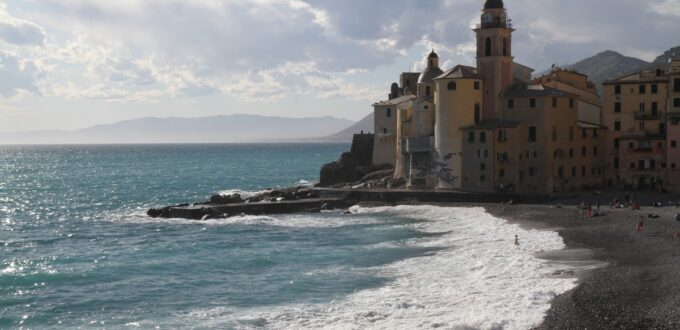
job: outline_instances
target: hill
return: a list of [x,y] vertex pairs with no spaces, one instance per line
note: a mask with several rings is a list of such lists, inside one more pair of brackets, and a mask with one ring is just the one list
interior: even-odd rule
[[610,79],[616,78],[621,76],[648,68],[650,63],[637,58],[625,56],[615,51],[607,50],[573,64],[566,67],[588,75],[590,80],[598,84]]
[[230,143],[276,141],[292,140],[320,136],[325,136],[333,132],[337,132],[353,124],[352,120],[340,119],[331,117],[311,118],[296,118],[272,117],[238,114],[240,115],[218,116],[195,118],[143,118],[123,121],[113,124],[99,125],[74,131],[41,131],[0,133],[0,144],[72,144],[137,143]]
[[344,142],[351,141],[353,134],[357,134],[362,132],[367,133],[373,133],[374,127],[374,117],[373,113],[368,114],[368,115],[351,126],[336,133],[322,138],[323,141],[332,142]]

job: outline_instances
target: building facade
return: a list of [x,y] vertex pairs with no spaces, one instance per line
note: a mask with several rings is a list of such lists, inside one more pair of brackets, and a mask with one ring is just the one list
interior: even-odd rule
[[[606,82],[600,97],[596,86],[586,75],[570,70],[555,68],[543,76],[532,78],[533,69],[514,62],[512,39],[513,29],[502,0],[486,0],[480,21],[474,30],[477,46],[477,67],[458,65],[444,72],[439,67],[439,57],[434,51],[428,55],[426,68],[420,73],[407,72],[401,74],[399,84],[393,84],[388,101],[375,103],[376,133],[376,163],[390,163],[390,157],[395,167],[395,178],[405,180],[408,187],[535,193],[568,192],[609,186],[654,189],[664,187],[680,189],[680,60],[673,61],[670,71],[642,72]],[[396,118],[387,116],[387,111],[397,108]],[[389,135],[394,136],[391,140],[381,140]]]

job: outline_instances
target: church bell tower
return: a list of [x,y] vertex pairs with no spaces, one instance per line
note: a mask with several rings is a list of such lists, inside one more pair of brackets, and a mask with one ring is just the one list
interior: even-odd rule
[[480,23],[475,30],[477,41],[477,71],[484,79],[484,101],[483,120],[490,120],[497,119],[500,108],[499,98],[500,94],[506,91],[513,83],[512,33],[514,32],[509,20],[502,0],[485,0]]

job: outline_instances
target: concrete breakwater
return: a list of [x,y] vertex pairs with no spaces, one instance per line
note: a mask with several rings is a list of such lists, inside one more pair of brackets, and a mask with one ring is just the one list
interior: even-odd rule
[[[284,191],[296,191],[286,197],[270,198],[271,192],[265,192],[254,201],[242,201],[239,196],[222,196],[222,202],[214,203],[209,202],[168,206],[157,209],[151,209],[146,213],[152,217],[203,220],[244,215],[259,215],[316,212],[327,210],[347,208],[360,202],[373,202],[390,204],[411,203],[500,203],[531,204],[544,203],[549,201],[551,197],[544,195],[530,195],[428,190],[382,189],[341,189],[319,188],[308,189],[292,188]],[[281,190],[276,190],[274,196],[281,195]],[[210,200],[218,200],[214,195]]]

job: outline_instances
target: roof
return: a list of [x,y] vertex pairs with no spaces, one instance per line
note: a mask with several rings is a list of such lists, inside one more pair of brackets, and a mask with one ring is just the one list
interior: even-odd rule
[[539,84],[535,85],[515,84],[506,91],[502,96],[507,97],[531,97],[554,96],[572,96],[572,94],[556,89]]
[[440,79],[454,79],[465,78],[484,79],[477,74],[476,68],[460,65],[458,65],[453,68],[434,78],[435,80]]
[[419,77],[418,82],[419,83],[428,83],[432,82],[435,78],[442,74],[443,72],[440,68],[436,67],[429,67],[424,70]]
[[632,74],[628,74],[614,79],[609,79],[604,82],[603,81],[603,85],[614,84],[637,83],[644,82],[648,82],[667,83],[668,81],[666,74],[660,76],[656,75],[656,72],[648,71],[641,71]]
[[593,123],[579,120],[578,123],[579,127],[582,128],[604,129],[607,128],[603,126],[596,123]]
[[486,0],[484,5],[484,9],[503,9],[504,7],[503,1],[501,0]]
[[410,101],[416,98],[416,96],[414,95],[405,95],[390,100],[382,101],[373,104],[373,106],[396,105]]
[[489,120],[483,121],[478,123],[474,125],[466,126],[461,128],[462,130],[477,129],[486,129],[509,128],[514,128],[518,126],[519,122],[503,120]]
[[439,58],[437,54],[436,54],[434,50],[431,50],[433,51],[429,54],[428,59],[437,59]]

